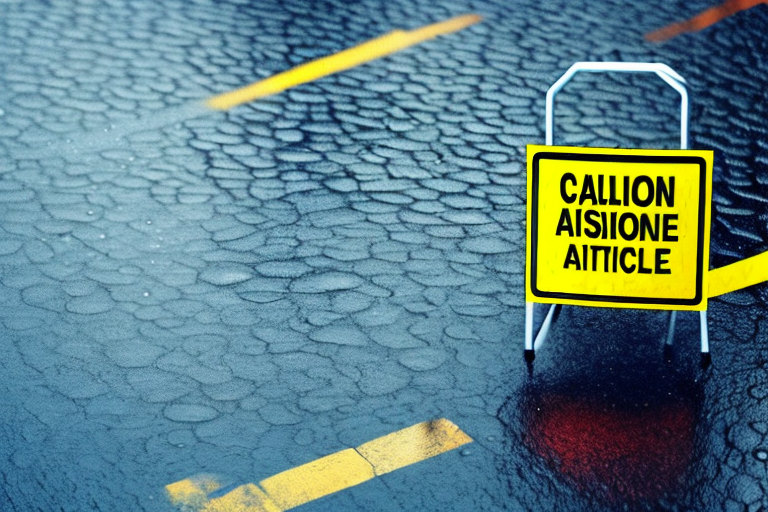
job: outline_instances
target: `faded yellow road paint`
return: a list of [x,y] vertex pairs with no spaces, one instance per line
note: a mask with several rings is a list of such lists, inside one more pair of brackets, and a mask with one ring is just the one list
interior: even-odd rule
[[768,4],[768,0],[728,0],[721,4],[706,10],[695,16],[687,20],[671,24],[656,30],[645,35],[645,39],[652,42],[661,42],[677,36],[684,33],[698,31],[708,27],[720,21],[725,18],[743,10],[749,9],[759,4],[764,3]]
[[397,30],[338,53],[312,61],[242,88],[213,97],[205,101],[208,107],[219,110],[225,110],[256,99],[278,93],[286,89],[324,77],[368,62],[396,52],[440,35],[451,33],[467,27],[480,21],[482,17],[475,14],[468,14],[410,31]]
[[359,484],[378,476],[441,454],[471,442],[471,438],[449,420],[440,419],[418,424],[384,436],[357,447],[343,450],[278,474],[261,481],[258,486],[251,483],[243,485],[218,498],[208,499],[206,495],[220,488],[220,484],[213,478],[205,475],[183,480],[165,487],[173,504],[187,511],[204,512],[282,512],[322,497]]
[[277,505],[257,486],[249,483],[238,487],[221,497],[213,499],[204,504],[201,512],[282,512],[283,509]]
[[462,445],[472,442],[472,439],[451,422],[445,419],[440,419],[435,421],[421,423],[405,429],[387,435],[359,446],[356,450],[373,466],[377,476],[390,472],[454,449]]
[[260,485],[266,492],[284,511],[349,487],[357,485],[375,477],[373,469],[369,463],[354,449],[347,449],[302,465],[261,481]]
[[218,481],[213,477],[209,475],[198,475],[198,476],[182,480],[166,486],[166,491],[172,504],[179,506],[184,505],[198,509],[202,507],[207,501],[207,495],[221,487]]
[[748,258],[726,266],[709,271],[709,297],[714,297],[760,283],[768,280],[768,252],[764,252],[758,255]]

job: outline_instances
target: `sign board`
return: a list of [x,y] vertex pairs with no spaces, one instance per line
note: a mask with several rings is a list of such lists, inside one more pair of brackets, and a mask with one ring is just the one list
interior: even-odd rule
[[528,145],[527,208],[526,301],[608,307],[685,310],[706,310],[708,292],[709,238],[713,151],[671,150],[638,150]]

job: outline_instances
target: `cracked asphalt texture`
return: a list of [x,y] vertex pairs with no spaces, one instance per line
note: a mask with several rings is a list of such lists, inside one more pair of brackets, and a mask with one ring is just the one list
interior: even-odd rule
[[[686,77],[692,100],[691,148],[715,149],[711,264],[715,268],[768,250],[768,7],[762,5],[727,18],[711,28],[657,45],[643,42],[642,34],[705,10],[715,2],[474,2],[470,1],[248,2],[173,1],[35,2],[3,1],[0,5],[0,505],[3,511],[173,511],[162,486],[198,473],[215,473],[230,484],[251,482],[427,419],[447,417],[475,439],[474,444],[305,505],[302,510],[768,510],[768,285],[761,285],[711,300],[708,316],[714,365],[704,372],[698,366],[698,316],[681,313],[674,353],[662,358],[667,313],[565,308],[529,374],[522,356],[524,308],[525,144],[544,142],[544,92],[573,62],[585,60],[660,61]],[[654,76],[580,75],[557,97],[556,144],[618,147],[678,147],[678,97]],[[649,449],[665,468],[636,469],[634,480],[665,476],[647,487],[613,481],[598,469],[600,456],[577,456],[569,467],[547,410],[564,414],[581,400],[598,411],[650,409],[661,422],[668,409],[684,419],[663,431],[687,450]],[[223,113],[207,111],[196,102],[399,28],[414,28],[470,11],[485,16],[483,23],[356,68]]]

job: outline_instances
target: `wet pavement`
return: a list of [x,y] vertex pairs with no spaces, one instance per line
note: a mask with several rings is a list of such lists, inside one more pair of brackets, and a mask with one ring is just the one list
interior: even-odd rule
[[[699,368],[698,314],[680,313],[675,347],[664,355],[667,313],[565,307],[531,370],[523,359],[525,217],[525,145],[544,143],[544,92],[573,62],[584,60],[659,61],[686,77],[692,102],[691,148],[715,150],[711,267],[719,267],[768,250],[768,6],[761,5],[660,45],[643,41],[643,34],[699,13],[712,2],[423,2],[120,2],[45,3],[0,1],[0,509],[4,511],[172,511],[164,485],[206,472],[235,487],[421,422],[447,417],[475,442],[302,506],[303,510],[718,510],[755,512],[768,509],[768,284],[714,298],[708,310],[713,365]],[[577,76],[557,98],[556,144],[614,147],[678,147],[678,107],[674,91],[653,76]],[[396,29],[415,28],[471,11],[484,15],[484,22],[357,68],[224,112],[207,111],[200,101]]]

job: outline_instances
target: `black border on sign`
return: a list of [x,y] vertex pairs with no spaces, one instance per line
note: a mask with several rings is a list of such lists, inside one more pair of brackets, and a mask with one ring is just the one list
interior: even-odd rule
[[[692,156],[662,156],[549,152],[537,152],[532,159],[532,191],[531,246],[531,288],[533,296],[545,298],[637,304],[694,306],[700,304],[703,299],[704,245],[706,202],[706,162],[702,157]],[[537,288],[537,267],[539,167],[540,160],[555,160],[626,163],[685,164],[699,165],[700,185],[698,214],[699,220],[697,242],[696,292],[693,299],[656,298],[629,296],[584,294],[542,291]]]

